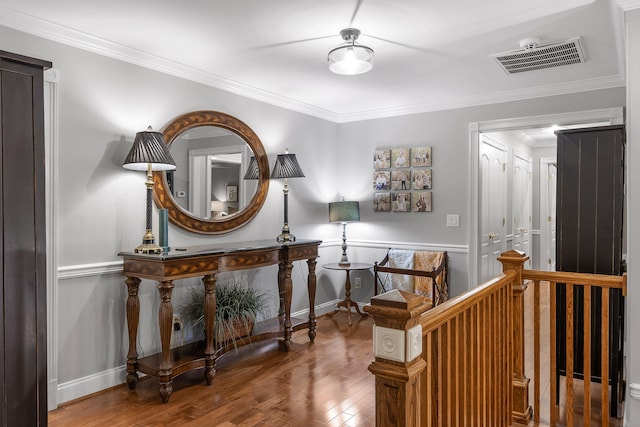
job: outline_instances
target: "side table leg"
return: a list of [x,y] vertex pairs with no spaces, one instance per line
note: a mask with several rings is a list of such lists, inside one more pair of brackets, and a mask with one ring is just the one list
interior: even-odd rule
[[309,311],[308,334],[310,340],[313,344],[316,334],[316,323],[315,306],[316,284],[316,275],[315,271],[317,262],[315,258],[311,258],[307,260],[308,268],[308,285],[309,307]]
[[216,372],[215,368],[216,364],[216,351],[214,342],[214,338],[216,306],[215,288],[216,282],[216,274],[208,274],[202,278],[205,293],[204,306],[205,328],[205,337],[206,343],[204,352],[206,360],[205,373],[204,372],[205,379],[208,385],[211,384]]
[[172,327],[173,313],[173,309],[171,301],[172,293],[174,285],[172,280],[159,282],[157,286],[161,297],[161,302],[159,312],[159,327],[161,343],[161,360],[159,368],[159,372],[160,394],[164,403],[168,402],[169,398],[173,391],[172,384],[172,372],[173,368],[171,359],[170,346]]
[[346,270],[345,296],[345,301],[347,312],[348,321],[348,325],[351,326],[352,325],[351,314],[351,301],[350,297],[351,293],[350,272],[349,270]]
[[279,263],[278,268],[278,286],[279,304],[278,317],[285,315],[285,307],[284,284],[285,276],[284,269],[284,265]]
[[134,277],[128,276],[125,282],[127,286],[128,294],[126,305],[126,310],[129,344],[126,365],[126,381],[130,390],[134,390],[138,380],[138,376],[136,371],[137,357],[137,348],[136,348],[140,306],[138,295],[139,286],[141,279]]
[[284,300],[285,315],[284,328],[284,338],[281,343],[283,351],[289,351],[291,347],[291,336],[292,332],[291,313],[292,285],[292,275],[293,263],[287,261],[282,264],[284,278],[283,282]]

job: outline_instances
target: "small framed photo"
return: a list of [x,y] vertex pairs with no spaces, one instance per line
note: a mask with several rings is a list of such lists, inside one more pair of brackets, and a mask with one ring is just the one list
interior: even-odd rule
[[392,211],[397,212],[411,212],[411,192],[391,192],[392,202]]
[[389,212],[391,209],[390,197],[390,193],[374,193],[373,202],[373,206],[374,212]]
[[226,189],[226,197],[228,202],[237,202],[238,200],[238,186],[234,185],[228,185]]
[[391,150],[391,155],[392,167],[397,168],[401,168],[410,167],[410,148],[395,148]]
[[414,167],[432,167],[432,146],[424,146],[422,147],[416,147],[411,149],[412,158],[411,159],[411,165]]
[[373,174],[373,186],[374,190],[390,190],[391,180],[390,171],[375,171]]
[[374,169],[386,169],[390,167],[391,160],[390,159],[390,149],[383,149],[381,150],[375,150],[374,155]]
[[421,168],[419,169],[413,169],[412,172],[411,182],[412,180],[411,186],[413,190],[432,190],[432,170],[427,168]]
[[392,170],[391,177],[391,190],[410,190],[411,182],[410,183],[411,175],[408,170]]
[[411,193],[411,202],[412,208],[410,209],[414,212],[432,212],[432,191],[415,191]]

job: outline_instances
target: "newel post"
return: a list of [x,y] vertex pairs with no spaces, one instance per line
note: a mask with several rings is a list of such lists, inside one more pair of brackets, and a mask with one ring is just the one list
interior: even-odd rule
[[384,294],[373,297],[370,305],[363,309],[374,317],[375,324],[373,333],[374,353],[375,359],[367,369],[376,376],[376,427],[402,426],[411,427],[420,425],[420,399],[426,399],[421,394],[421,376],[427,364],[422,357],[422,328],[419,322],[420,315],[430,307],[421,296],[397,290],[393,290]]
[[527,286],[523,283],[522,273],[524,268],[524,264],[529,258],[525,253],[515,250],[510,250],[500,255],[497,260],[501,262],[503,266],[503,272],[511,270],[515,271],[517,275],[513,288],[513,304],[512,317],[513,332],[511,349],[512,349],[513,382],[512,391],[513,413],[513,420],[527,426],[532,415],[532,409],[529,403],[528,391],[529,379],[525,376],[524,349],[525,344],[524,337],[524,292]]

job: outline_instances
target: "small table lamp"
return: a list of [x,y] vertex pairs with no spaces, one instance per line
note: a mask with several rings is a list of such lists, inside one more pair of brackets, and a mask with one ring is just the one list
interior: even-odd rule
[[294,154],[289,154],[287,148],[284,154],[279,154],[274,165],[271,176],[271,179],[285,179],[283,191],[284,195],[284,223],[281,234],[276,238],[278,242],[282,243],[290,241],[295,241],[295,237],[290,232],[288,221],[288,187],[287,180],[288,178],[305,177],[305,176],[300,167]]
[[253,155],[250,159],[250,161],[245,174],[243,178],[245,180],[257,180],[259,177],[259,170],[256,158]]
[[153,180],[152,171],[171,170],[176,170],[175,162],[170,154],[161,133],[152,130],[150,125],[147,130],[137,133],[132,147],[122,166],[129,170],[147,171],[147,179],[145,183],[147,188],[146,195],[146,231],[144,235],[142,244],[135,248],[134,252],[138,253],[153,254],[158,254],[162,253],[162,248],[155,244],[155,240],[152,229],[152,204]]
[[223,201],[213,200],[215,201],[211,201],[210,210],[214,213],[213,216],[215,219],[219,214],[220,212],[224,211],[224,203]]
[[341,223],[343,227],[342,244],[342,256],[340,262],[337,264],[346,266],[350,264],[346,252],[347,248],[346,239],[346,226],[347,222],[360,221],[359,202],[357,201],[346,201],[342,201],[329,203],[329,221],[333,223]]

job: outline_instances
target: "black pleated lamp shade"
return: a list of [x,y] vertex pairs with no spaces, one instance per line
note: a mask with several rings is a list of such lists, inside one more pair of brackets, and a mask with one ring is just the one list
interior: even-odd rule
[[329,203],[329,221],[333,223],[335,222],[338,223],[360,221],[359,202],[357,201],[341,201]]
[[176,170],[175,162],[168,150],[163,137],[162,133],[154,131],[149,127],[146,131],[142,131],[137,133],[132,147],[128,155],[123,164],[124,169],[147,171],[150,164],[152,170],[158,171],[167,170]]
[[259,170],[256,158],[252,156],[243,179],[246,180],[255,180],[259,178]]
[[300,167],[294,154],[284,153],[286,154],[279,154],[274,165],[271,176],[272,179],[292,178],[301,177],[306,177]]

